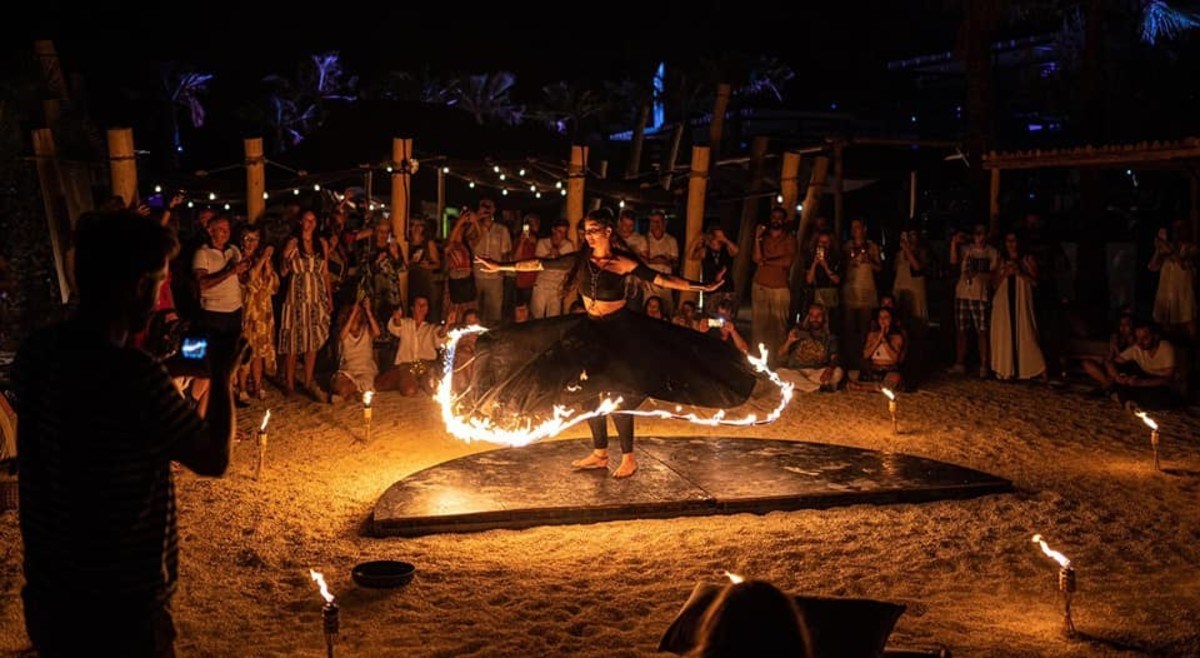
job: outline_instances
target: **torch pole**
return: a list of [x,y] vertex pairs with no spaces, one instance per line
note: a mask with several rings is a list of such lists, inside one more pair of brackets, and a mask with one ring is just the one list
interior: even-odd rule
[[370,444],[372,433],[372,417],[373,415],[371,406],[365,406],[363,411],[365,423],[365,442]]
[[889,400],[888,407],[891,418],[893,434],[898,434],[897,409],[897,402],[894,400]]
[[339,608],[336,603],[330,602],[324,606],[322,611],[323,625],[326,643],[327,653],[327,658],[334,658],[334,646],[339,630]]
[[1159,441],[1160,437],[1158,429],[1153,429],[1150,438],[1153,451],[1154,469],[1161,472],[1161,468],[1159,454]]
[[256,481],[260,479],[263,473],[265,465],[265,457],[268,440],[268,435],[266,431],[261,429],[257,432],[256,439],[258,452],[254,475]]
[[1059,578],[1059,589],[1063,596],[1064,604],[1064,629],[1065,635],[1069,638],[1074,638],[1076,635],[1076,630],[1072,620],[1071,607],[1072,599],[1076,589],[1076,576],[1074,568],[1070,566],[1060,567]]

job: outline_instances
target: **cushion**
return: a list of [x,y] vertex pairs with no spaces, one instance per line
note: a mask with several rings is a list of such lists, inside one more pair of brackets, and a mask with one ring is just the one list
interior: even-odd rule
[[[804,619],[813,643],[815,658],[881,658],[888,638],[906,608],[903,604],[867,599],[829,597],[795,596],[795,601]],[[694,647],[696,633],[707,609],[723,589],[722,585],[698,583],[689,598],[662,637],[658,650],[683,655]]]

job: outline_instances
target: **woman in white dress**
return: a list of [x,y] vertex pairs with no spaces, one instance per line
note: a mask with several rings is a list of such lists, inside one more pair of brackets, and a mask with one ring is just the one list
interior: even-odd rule
[[374,381],[379,372],[374,351],[374,339],[380,335],[381,330],[372,312],[370,299],[365,297],[352,307],[340,333],[339,339],[340,343],[339,368],[332,376],[330,388],[332,393],[331,402],[337,403],[342,400],[359,397],[365,392],[375,390]]
[[1159,272],[1159,281],[1153,311],[1153,319],[1171,334],[1183,329],[1189,337],[1194,339],[1197,333],[1195,295],[1194,287],[1197,247],[1191,240],[1187,225],[1181,221],[1175,221],[1172,226],[1174,241],[1169,241],[1166,229],[1161,229],[1155,239],[1155,253],[1149,264],[1149,270]]
[[1034,312],[1033,290],[1037,280],[1037,267],[1034,257],[1022,253],[1016,233],[1009,231],[1005,236],[999,264],[992,276],[995,292],[992,302],[990,341],[991,366],[999,380],[1030,379],[1046,375],[1046,364],[1039,344]]

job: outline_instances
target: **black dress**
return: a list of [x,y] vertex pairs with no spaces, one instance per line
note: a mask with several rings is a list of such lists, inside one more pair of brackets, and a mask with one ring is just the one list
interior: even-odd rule
[[[501,429],[535,424],[552,416],[557,405],[578,412],[594,411],[602,399],[624,398],[618,409],[630,409],[645,399],[682,406],[726,409],[746,403],[761,379],[745,354],[719,339],[683,326],[663,322],[625,308],[606,315],[571,314],[506,326],[479,334],[465,389],[453,392],[458,404],[456,413],[486,419]],[[583,295],[603,302],[624,299],[625,276],[652,278],[657,273],[643,265],[627,276],[600,269],[585,260],[586,273],[580,278]],[[574,262],[575,254],[544,262],[544,266],[563,268]]]

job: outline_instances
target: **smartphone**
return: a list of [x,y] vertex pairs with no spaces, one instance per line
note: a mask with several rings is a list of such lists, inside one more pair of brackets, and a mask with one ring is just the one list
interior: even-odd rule
[[530,230],[530,227],[528,223],[524,223],[526,224],[523,224],[523,232],[527,234]]
[[724,318],[708,318],[707,322],[708,328],[718,328],[724,326],[725,322]]
[[207,338],[196,336],[185,336],[182,341],[180,352],[180,356],[185,359],[196,361],[206,359],[208,343]]

